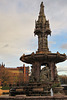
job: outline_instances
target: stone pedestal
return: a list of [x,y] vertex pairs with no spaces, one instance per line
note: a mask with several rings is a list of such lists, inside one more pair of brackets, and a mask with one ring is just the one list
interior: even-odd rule
[[13,89],[10,89],[10,96],[13,96],[21,94],[28,96],[50,96],[50,88],[48,84],[47,82],[47,84],[37,83],[29,83],[28,85],[20,87],[13,87]]

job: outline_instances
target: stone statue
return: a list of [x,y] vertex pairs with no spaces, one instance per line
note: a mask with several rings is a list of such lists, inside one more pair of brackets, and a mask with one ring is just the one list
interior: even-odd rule
[[[45,66],[47,67],[42,68],[40,75],[40,82],[47,82],[50,81],[50,71],[49,67]],[[45,81],[45,80],[46,80],[47,81]]]

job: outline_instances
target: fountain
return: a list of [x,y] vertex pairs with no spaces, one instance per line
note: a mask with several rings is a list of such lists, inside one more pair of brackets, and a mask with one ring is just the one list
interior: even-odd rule
[[[55,83],[59,83],[57,72],[56,65],[57,63],[62,62],[66,60],[66,55],[64,54],[60,54],[59,52],[55,53],[51,53],[53,52],[49,51],[48,44],[48,35],[51,35],[51,30],[49,24],[49,20],[46,20],[46,17],[44,13],[44,7],[43,2],[41,2],[39,16],[38,15],[38,19],[39,20],[35,21],[35,26],[34,35],[37,35],[38,37],[38,49],[35,54],[33,51],[31,54],[27,55],[23,54],[20,58],[21,61],[28,64],[32,64],[31,68],[33,69],[31,71],[32,73],[30,77],[29,84],[28,82],[27,86],[23,86],[22,89],[22,94],[25,94],[29,96],[32,95],[34,96],[37,95],[35,96],[39,95],[43,96],[44,95],[50,95],[50,91],[49,91],[51,87],[52,84]],[[41,69],[41,66],[45,66],[45,67]]]

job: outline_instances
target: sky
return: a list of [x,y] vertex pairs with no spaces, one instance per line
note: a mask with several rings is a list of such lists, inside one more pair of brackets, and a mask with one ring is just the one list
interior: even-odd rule
[[[0,63],[5,63],[5,66],[8,67],[19,67],[26,63],[24,63],[19,60],[22,55],[25,54],[29,54],[36,51],[38,49],[37,36],[34,36],[35,22],[35,20],[37,20],[39,13],[40,7],[40,3],[41,5],[42,0],[0,0]],[[44,6],[45,6],[44,10],[47,20],[49,19],[51,31],[52,31],[51,36],[48,37],[48,44],[50,49],[49,50],[54,53],[54,52],[56,53],[57,51],[62,54],[64,53],[67,54],[67,0],[43,0]],[[67,75],[67,61],[60,63],[56,65],[58,70],[58,73],[61,74]],[[28,66],[27,63],[26,66]]]

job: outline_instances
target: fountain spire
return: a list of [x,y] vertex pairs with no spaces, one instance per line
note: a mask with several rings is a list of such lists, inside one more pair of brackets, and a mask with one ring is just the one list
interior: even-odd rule
[[51,35],[51,31],[49,26],[49,22],[50,21],[46,20],[46,17],[44,13],[44,7],[43,2],[41,2],[39,15],[38,18],[38,19],[35,23],[35,31],[34,32],[36,36],[37,34],[38,38],[38,50],[39,54],[41,52],[49,52],[48,45],[48,35]]
[[40,15],[44,15],[44,7],[43,2],[41,2],[40,9],[40,14],[39,12]]
[[45,23],[46,19],[44,12],[44,7],[43,2],[41,2],[39,15],[38,17],[38,21],[41,22]]

